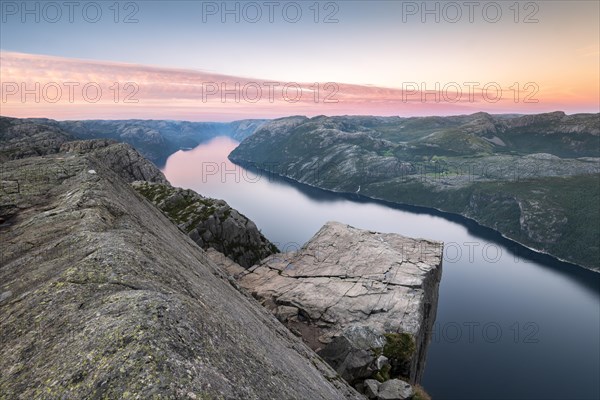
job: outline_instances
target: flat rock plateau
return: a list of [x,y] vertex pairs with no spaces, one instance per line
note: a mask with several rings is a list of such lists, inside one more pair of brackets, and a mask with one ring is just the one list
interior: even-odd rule
[[237,273],[238,282],[293,331],[297,333],[347,380],[352,383],[380,374],[379,379],[386,380],[385,375],[399,375],[413,383],[418,383],[423,372],[426,352],[436,313],[438,289],[441,276],[442,243],[420,239],[407,238],[398,234],[386,234],[357,229],[337,222],[329,222],[298,252],[287,254],[276,254],[268,257],[259,264],[239,274],[239,268],[225,267],[232,273]]

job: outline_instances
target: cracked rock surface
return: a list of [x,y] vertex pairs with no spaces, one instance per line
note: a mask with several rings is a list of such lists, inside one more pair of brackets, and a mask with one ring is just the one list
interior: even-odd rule
[[419,381],[424,368],[426,349],[436,312],[439,282],[441,277],[442,243],[423,239],[412,239],[397,234],[379,233],[359,229],[336,222],[329,222],[297,253],[274,254],[238,276],[239,284],[257,298],[294,332],[298,334],[315,350],[334,366],[343,377],[351,382],[377,372],[375,365],[379,354],[374,349],[393,351],[393,347],[384,345],[396,336],[385,335],[406,334],[413,348],[404,366],[397,365],[396,372],[404,375],[413,382]]

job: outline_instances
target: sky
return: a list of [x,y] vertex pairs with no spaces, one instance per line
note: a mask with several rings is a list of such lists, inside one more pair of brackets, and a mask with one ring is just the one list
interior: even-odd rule
[[143,118],[224,121],[246,118],[271,118],[297,114],[308,115],[372,114],[377,115],[449,115],[484,111],[492,113],[533,113],[561,110],[569,113],[600,112],[600,2],[596,1],[449,1],[280,1],[233,2],[167,1],[0,1],[0,115],[65,119],[103,118],[108,119]]

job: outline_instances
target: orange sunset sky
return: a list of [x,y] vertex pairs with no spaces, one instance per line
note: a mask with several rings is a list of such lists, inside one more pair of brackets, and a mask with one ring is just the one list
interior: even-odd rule
[[1,112],[4,116],[67,119],[118,119],[139,118],[225,121],[246,118],[271,118],[296,114],[311,115],[367,114],[380,115],[447,115],[486,111],[492,113],[533,113],[560,110],[570,113],[600,111],[600,5],[596,1],[500,2],[482,2],[472,10],[457,2],[373,2],[359,1],[322,3],[318,12],[302,2],[298,12],[246,8],[243,2],[228,2],[229,13],[220,10],[222,2],[124,2],[118,13],[101,3],[99,11],[44,8],[35,2],[3,2],[0,47]]

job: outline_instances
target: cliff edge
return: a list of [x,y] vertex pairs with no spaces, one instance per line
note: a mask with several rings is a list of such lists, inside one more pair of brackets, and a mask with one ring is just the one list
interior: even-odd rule
[[238,282],[294,332],[303,338],[307,344],[333,366],[340,375],[354,386],[370,378],[383,382],[400,377],[412,383],[418,383],[424,371],[426,352],[435,319],[442,265],[442,243],[423,239],[411,239],[398,234],[380,233],[355,228],[336,222],[327,222],[299,252],[273,255],[246,271],[224,264],[224,269],[237,276]]
[[133,168],[124,173],[117,165],[135,165],[131,158],[116,163],[115,152],[131,156],[137,153],[126,145],[105,143],[69,145],[60,139],[46,156],[34,156],[40,152],[22,151],[23,158],[7,156],[0,165],[0,365],[0,399],[154,398],[185,399],[357,399],[362,398],[325,363],[254,300],[235,289],[226,277],[196,244],[155,207],[132,188],[129,182],[141,178],[128,175],[142,172],[143,176],[160,182],[163,178],[149,170]]

